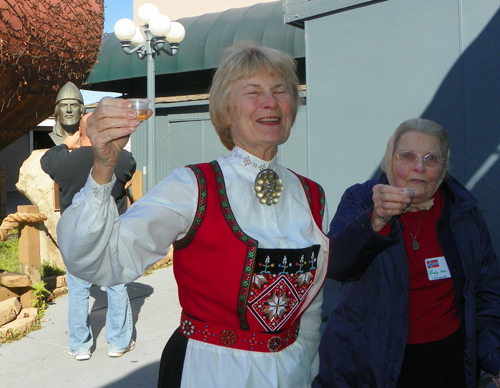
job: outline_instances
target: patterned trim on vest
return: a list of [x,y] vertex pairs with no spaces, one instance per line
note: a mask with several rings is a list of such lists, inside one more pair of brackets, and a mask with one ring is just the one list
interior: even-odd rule
[[242,277],[241,286],[238,298],[237,312],[242,330],[250,330],[248,322],[246,318],[246,308],[249,296],[255,262],[258,243],[256,240],[245,234],[238,224],[228,202],[227,194],[223,175],[220,166],[217,161],[211,161],[210,165],[214,171],[220,202],[223,212],[224,217],[234,233],[238,238],[248,246],[247,255],[245,259],[245,265]]
[[[246,316],[246,308],[252,280],[253,269],[255,264],[256,254],[258,243],[256,240],[245,234],[238,224],[232,211],[228,200],[223,175],[217,160],[209,163],[213,171],[215,176],[218,195],[224,217],[234,234],[244,243],[248,246],[244,269],[238,298],[237,311],[241,329],[246,330],[250,329]],[[187,166],[192,169],[198,182],[199,190],[198,207],[195,218],[191,227],[186,236],[173,244],[174,250],[179,250],[188,246],[193,240],[198,230],[205,215],[207,202],[207,188],[205,176],[201,169],[198,165],[191,165]]]
[[[326,203],[326,199],[324,190],[321,185],[317,184],[319,193],[319,197],[320,202],[319,203],[320,207],[319,212],[320,210],[321,219],[323,219],[324,215],[325,207]],[[321,225],[320,228],[321,229],[322,229]]]
[[[324,190],[323,190],[322,186],[313,181],[298,174],[290,170],[293,173],[297,176],[301,183],[304,189],[306,196],[308,202],[312,213],[314,217],[318,227],[322,230],[322,226],[321,221],[323,220],[326,202]],[[319,207],[318,209],[321,220],[317,220],[316,217],[315,207],[313,203],[311,192],[310,184],[314,184],[318,190],[319,200]]]
[[193,240],[199,228],[204,217],[206,211],[207,199],[207,189],[205,177],[203,173],[200,168],[196,165],[189,165],[188,167],[192,169],[195,175],[198,182],[199,192],[198,202],[198,206],[195,217],[193,223],[186,236],[180,240],[173,243],[174,251],[179,250],[188,246]]

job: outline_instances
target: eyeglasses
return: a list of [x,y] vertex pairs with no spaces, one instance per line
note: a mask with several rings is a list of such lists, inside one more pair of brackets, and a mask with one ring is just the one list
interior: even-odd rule
[[416,162],[418,158],[422,158],[426,165],[431,167],[435,167],[442,164],[446,160],[433,154],[427,154],[423,156],[417,156],[414,152],[408,151],[402,151],[395,155],[399,161],[405,164],[412,164]]

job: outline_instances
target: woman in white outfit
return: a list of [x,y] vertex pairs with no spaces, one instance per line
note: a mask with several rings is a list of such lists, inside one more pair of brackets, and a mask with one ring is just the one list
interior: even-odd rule
[[227,157],[218,157],[215,161],[176,169],[119,218],[110,193],[115,180],[113,173],[118,154],[139,124],[129,102],[121,99],[104,98],[89,119],[88,133],[94,146],[95,162],[86,185],[63,215],[58,226],[58,239],[67,268],[79,277],[101,285],[128,283],[141,276],[145,269],[166,255],[170,245],[174,246],[174,269],[182,309],[181,324],[166,345],[160,366],[159,387],[220,388],[227,387],[308,388],[318,371],[318,349],[322,298],[321,287],[325,278],[328,256],[328,240],[324,233],[328,223],[324,192],[318,184],[296,174],[277,163],[278,147],[288,139],[299,106],[298,85],[294,60],[282,52],[241,41],[227,50],[215,75],[210,93],[210,116],[221,141],[232,153]]

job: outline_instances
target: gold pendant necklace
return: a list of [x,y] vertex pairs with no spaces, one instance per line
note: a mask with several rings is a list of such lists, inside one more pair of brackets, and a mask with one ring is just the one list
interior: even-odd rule
[[276,172],[270,169],[265,169],[260,172],[255,179],[254,188],[256,195],[260,203],[270,206],[278,203],[279,199],[284,188],[283,188],[281,180]]
[[413,241],[412,242],[413,251],[414,250],[418,250],[420,247],[420,245],[417,240],[416,240],[422,224],[425,213],[423,210],[419,226],[416,233],[414,237],[413,235],[409,229],[408,230]]

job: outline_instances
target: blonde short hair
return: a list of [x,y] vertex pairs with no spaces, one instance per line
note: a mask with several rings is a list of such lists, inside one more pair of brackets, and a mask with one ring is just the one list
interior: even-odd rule
[[214,75],[210,91],[210,97],[209,112],[212,123],[222,143],[227,149],[232,150],[235,145],[230,134],[230,127],[227,122],[229,104],[228,97],[234,82],[239,79],[249,77],[261,70],[267,70],[270,74],[282,76],[285,81],[288,93],[292,96],[293,103],[292,118],[292,126],[294,122],[299,104],[298,87],[299,83],[296,71],[297,66],[295,60],[285,53],[275,49],[260,46],[254,42],[240,41],[225,50],[219,67]]

